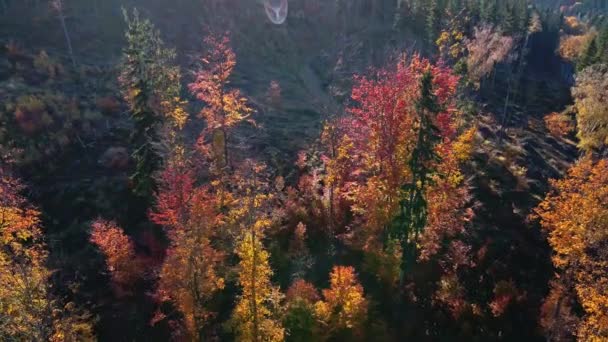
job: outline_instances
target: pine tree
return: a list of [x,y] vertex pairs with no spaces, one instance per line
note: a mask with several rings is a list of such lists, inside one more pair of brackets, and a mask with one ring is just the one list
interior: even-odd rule
[[447,5],[447,9],[451,16],[455,16],[456,15],[463,9],[463,6],[461,2],[463,0],[449,0],[448,4]]
[[512,35],[517,33],[519,24],[518,19],[515,12],[514,6],[508,3],[504,3],[506,4],[502,7],[502,15],[503,31],[507,34]]
[[135,173],[131,175],[134,189],[134,193],[145,198],[149,198],[155,189],[153,174],[161,166],[162,159],[156,146],[160,140],[159,130],[163,123],[162,109],[160,105],[167,97],[168,90],[176,80],[176,69],[170,66],[176,54],[173,50],[165,48],[159,32],[155,30],[153,25],[148,19],[141,19],[137,10],[133,10],[132,18],[123,8],[123,13],[127,26],[126,36],[127,44],[123,51],[123,58],[119,80],[123,96],[129,106],[130,114],[135,126],[131,136],[132,144],[136,147],[133,156],[136,163]]
[[426,24],[427,37],[433,46],[435,41],[438,36],[440,28],[440,22],[441,14],[438,2],[438,0],[431,0],[428,8]]
[[467,0],[466,6],[472,22],[478,22],[480,18],[481,14],[481,12],[479,0]]
[[580,59],[579,63],[577,64],[577,68],[580,70],[586,69],[585,68],[596,63],[599,49],[598,48],[598,40],[594,37],[589,43]]
[[603,26],[597,38],[597,42],[598,48],[597,56],[596,58],[598,62],[604,63],[608,63],[608,20]]
[[527,0],[518,0],[515,6],[515,12],[518,22],[518,32],[525,32],[528,28],[530,24],[531,14],[528,8],[528,4]]
[[498,14],[498,8],[496,0],[482,0],[480,7],[481,7],[481,19],[484,23],[493,24],[497,24]]
[[416,110],[418,117],[418,137],[409,164],[412,177],[411,182],[402,185],[403,196],[400,202],[400,214],[397,220],[397,230],[395,235],[401,242],[403,252],[401,269],[403,278],[407,267],[416,259],[418,240],[427,222],[427,201],[425,197],[425,191],[433,171],[430,166],[439,159],[434,149],[441,139],[438,133],[438,129],[434,124],[433,118],[441,109],[433,92],[433,75],[427,71],[423,76],[420,83],[420,97],[416,104]]

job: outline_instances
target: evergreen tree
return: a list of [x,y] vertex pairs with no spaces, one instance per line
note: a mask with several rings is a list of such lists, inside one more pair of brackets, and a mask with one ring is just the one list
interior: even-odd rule
[[134,9],[132,19],[124,8],[123,13],[127,26],[127,30],[125,34],[127,45],[123,51],[123,59],[119,81],[124,98],[128,105],[134,125],[131,140],[135,148],[133,155],[136,165],[135,171],[131,176],[135,194],[144,197],[149,197],[153,192],[155,188],[153,173],[158,170],[162,160],[158,150],[155,146],[159,141],[159,129],[163,122],[162,110],[161,105],[171,94],[180,92],[175,84],[179,78],[177,68],[169,66],[176,55],[173,50],[165,48],[159,33],[149,20],[140,18],[138,11]]
[[433,46],[435,41],[438,36],[440,28],[440,24],[441,12],[439,7],[438,0],[431,0],[428,8],[426,24],[427,36],[430,42]]
[[479,21],[480,19],[481,14],[481,10],[479,0],[468,0],[466,4],[467,8],[471,21],[471,22],[475,23]]
[[513,5],[506,2],[503,7],[501,11],[502,23],[503,32],[510,35],[516,34],[518,30],[518,21],[516,15],[515,10]]
[[597,45],[598,49],[597,53],[596,60],[601,63],[608,63],[608,21],[603,26],[597,38]]
[[409,167],[412,175],[411,182],[402,186],[403,196],[400,202],[400,213],[397,219],[398,227],[396,236],[401,242],[403,252],[401,270],[402,280],[407,267],[415,260],[417,251],[418,239],[427,222],[427,202],[425,196],[425,191],[433,172],[431,165],[439,159],[434,148],[440,141],[438,130],[434,123],[434,116],[442,110],[433,91],[433,77],[430,72],[426,72],[421,79],[420,88],[420,97],[416,104],[416,110],[418,117],[418,138],[409,163]]
[[528,5],[527,0],[517,0],[515,7],[514,6],[516,16],[518,21],[518,32],[524,32],[527,30],[530,23],[530,12],[528,9]]
[[579,70],[582,70],[589,66],[594,64],[597,62],[598,50],[598,39],[592,39],[589,43],[580,59],[580,60],[577,66]]
[[452,16],[457,15],[463,8],[462,0],[449,0],[447,7],[447,9]]
[[486,23],[492,24],[496,24],[497,23],[498,15],[498,9],[497,4],[495,0],[482,0],[480,7],[481,7],[481,20]]

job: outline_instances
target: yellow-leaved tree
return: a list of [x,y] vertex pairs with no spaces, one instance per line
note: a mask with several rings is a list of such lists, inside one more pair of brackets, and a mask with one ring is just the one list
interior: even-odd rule
[[263,179],[265,166],[246,160],[242,167],[235,175],[237,188],[237,194],[231,210],[230,220],[237,225],[240,232],[237,240],[236,253],[240,260],[238,266],[238,283],[242,291],[232,315],[232,325],[239,341],[284,341],[284,331],[279,318],[282,295],[277,287],[273,286],[271,279],[273,272],[269,263],[269,253],[264,249],[263,240],[265,231],[272,225],[272,221],[268,214],[269,204],[273,197],[268,191],[267,183]]
[[324,325],[326,334],[330,336],[356,336],[361,337],[363,325],[367,317],[367,309],[368,305],[365,297],[363,288],[358,281],[353,267],[339,266],[335,266],[330,275],[330,288],[322,291],[324,301],[318,301],[315,305],[315,311],[318,318]]
[[43,235],[40,225],[40,213],[25,200],[20,194],[22,187],[19,181],[11,176],[4,165],[0,165],[0,340],[5,341],[90,341],[94,340],[93,330],[90,321],[90,315],[77,309],[73,303],[65,303],[53,296],[50,290],[50,277],[52,273],[46,266],[48,252],[43,241]]
[[577,111],[577,126],[578,130],[577,135],[580,140],[579,147],[586,151],[602,149],[608,145],[608,96],[608,65],[598,64],[589,67],[580,72],[576,78],[576,84],[572,91],[575,101],[574,105]]
[[[565,336],[562,330],[565,326],[574,326],[574,331],[569,333],[576,335],[580,341],[608,341],[608,247],[608,182],[608,160],[604,159],[597,162],[588,157],[579,161],[569,172],[565,179],[552,182],[553,190],[537,208],[535,213],[540,217],[542,227],[547,231],[549,242],[554,252],[553,261],[559,272],[559,277],[553,285],[553,289],[544,306],[541,322],[551,340],[555,340],[555,336]],[[577,324],[572,324],[569,296],[574,297],[582,306],[584,313]]]

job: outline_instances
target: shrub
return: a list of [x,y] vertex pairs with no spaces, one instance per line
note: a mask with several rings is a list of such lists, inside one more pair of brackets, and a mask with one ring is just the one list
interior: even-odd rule
[[549,114],[544,117],[545,126],[554,137],[564,137],[568,135],[573,132],[575,128],[573,122],[567,117],[558,113],[554,112]]
[[18,98],[16,108],[14,114],[17,125],[21,128],[22,131],[28,135],[32,135],[40,131],[43,127],[52,123],[52,118],[48,113],[45,104],[37,97],[32,95],[29,95]]

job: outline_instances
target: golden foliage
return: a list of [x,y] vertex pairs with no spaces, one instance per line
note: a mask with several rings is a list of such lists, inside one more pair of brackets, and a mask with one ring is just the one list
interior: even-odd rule
[[583,53],[591,40],[595,39],[597,32],[592,30],[585,34],[579,35],[565,35],[560,38],[559,51],[560,56],[570,61],[575,61],[580,58]]
[[451,58],[455,60],[463,56],[466,50],[466,47],[464,43],[465,37],[463,32],[456,29],[450,31],[446,30],[442,31],[439,37],[436,41],[436,44],[439,49],[441,56],[445,59]]
[[552,182],[554,191],[548,195],[535,211],[540,218],[542,227],[549,233],[549,242],[554,251],[553,263],[564,275],[564,279],[572,279],[574,291],[585,313],[576,333],[581,341],[602,341],[608,339],[608,253],[605,246],[608,240],[608,160],[592,161],[590,157],[579,161],[569,172],[565,179]]
[[579,20],[576,16],[568,16],[564,18],[564,22],[565,28],[568,33],[577,34],[581,33],[582,32],[586,29],[586,25]]
[[124,234],[123,230],[113,222],[101,220],[97,220],[92,225],[90,241],[98,247],[105,257],[107,267],[112,279],[112,284],[118,296],[126,295],[130,293],[130,289],[141,275],[142,265],[136,257],[134,244],[128,236]]
[[92,327],[89,322],[90,315],[79,313],[71,303],[63,307],[59,300],[52,297],[49,292],[49,279],[52,273],[46,266],[47,252],[42,241],[42,233],[40,226],[39,212],[31,207],[18,193],[21,189],[19,183],[4,172],[0,165],[0,340],[47,341],[93,341]]
[[335,266],[330,275],[330,288],[323,290],[324,301],[320,301],[315,304],[315,311],[318,319],[325,323],[330,332],[343,329],[349,329],[355,331],[361,329],[363,324],[367,317],[367,301],[365,298],[363,288],[358,281],[353,267]]
[[272,222],[268,214],[268,208],[272,196],[264,192],[268,189],[268,183],[264,181],[265,166],[247,160],[242,169],[236,174],[238,187],[238,194],[233,202],[229,220],[241,227],[236,249],[236,253],[239,258],[237,283],[242,291],[232,315],[232,325],[240,341],[283,341],[285,332],[278,317],[282,293],[271,283],[272,270],[269,263],[269,254],[265,249],[262,242],[266,230],[271,226]]
[[453,150],[454,156],[459,162],[463,162],[469,160],[475,148],[475,139],[477,132],[477,127],[471,127],[465,131],[457,138],[453,144]]
[[577,75],[575,87],[571,90],[575,101],[574,106],[577,111],[577,125],[578,131],[577,135],[580,140],[579,147],[587,151],[597,149],[601,149],[608,145],[608,96],[608,65],[595,65],[585,69]]

